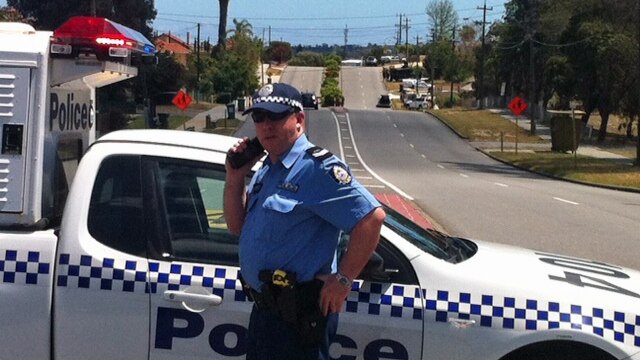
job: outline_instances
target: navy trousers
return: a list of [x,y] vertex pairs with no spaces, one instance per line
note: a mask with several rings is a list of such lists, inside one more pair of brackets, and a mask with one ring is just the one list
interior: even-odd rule
[[251,314],[247,337],[247,360],[329,360],[329,347],[336,333],[338,322],[338,313],[333,313],[328,316],[325,337],[322,343],[318,347],[312,348],[305,348],[300,346],[295,339],[297,335],[293,327],[266,309],[259,309],[254,305],[253,309]]

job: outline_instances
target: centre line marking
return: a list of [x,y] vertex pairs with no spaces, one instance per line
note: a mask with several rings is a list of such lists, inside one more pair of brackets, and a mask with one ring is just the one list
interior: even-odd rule
[[439,164],[436,166],[442,169],[446,169],[445,168],[443,165]]
[[465,174],[461,174],[463,173],[459,174],[461,177],[465,178],[469,178],[469,176]]
[[496,182],[493,184],[503,187],[508,187],[508,185],[501,183]]
[[579,203],[571,201],[557,197],[553,197],[553,199],[559,201],[574,205],[579,205]]

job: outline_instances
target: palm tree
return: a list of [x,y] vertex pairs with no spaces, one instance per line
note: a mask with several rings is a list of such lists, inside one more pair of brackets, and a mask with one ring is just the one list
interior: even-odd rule
[[225,47],[227,31],[226,30],[229,0],[218,0],[219,2],[220,14],[219,18],[218,37],[218,43],[217,45],[218,49],[224,49]]
[[253,35],[252,29],[252,25],[245,19],[238,21],[238,20],[234,18],[233,21],[234,25],[234,29],[228,31],[227,33],[236,36],[251,38]]

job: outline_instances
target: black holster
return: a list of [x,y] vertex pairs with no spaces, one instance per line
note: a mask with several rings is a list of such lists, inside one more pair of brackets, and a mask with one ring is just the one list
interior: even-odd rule
[[275,285],[270,281],[266,281],[269,277],[261,273],[260,280],[264,282],[259,293],[252,291],[253,299],[259,307],[266,308],[287,323],[294,329],[300,345],[304,347],[315,347],[321,344],[324,339],[326,331],[327,318],[323,315],[319,304],[320,292],[324,284],[323,281],[315,279],[311,281],[302,283],[291,282],[289,286],[281,286]]

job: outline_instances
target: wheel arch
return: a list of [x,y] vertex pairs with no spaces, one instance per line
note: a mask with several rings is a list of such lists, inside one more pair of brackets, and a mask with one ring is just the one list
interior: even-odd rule
[[609,352],[597,346],[591,344],[573,340],[554,339],[537,342],[525,345],[512,351],[498,360],[515,360],[519,359],[540,360],[613,360],[621,358],[615,356]]

